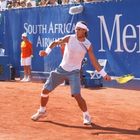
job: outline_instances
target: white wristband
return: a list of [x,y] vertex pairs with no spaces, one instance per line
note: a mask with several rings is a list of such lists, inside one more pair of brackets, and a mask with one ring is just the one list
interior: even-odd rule
[[45,51],[48,55],[52,50],[50,47],[47,47]]
[[105,69],[103,69],[98,72],[102,77],[103,77],[107,75],[107,73],[103,70]]

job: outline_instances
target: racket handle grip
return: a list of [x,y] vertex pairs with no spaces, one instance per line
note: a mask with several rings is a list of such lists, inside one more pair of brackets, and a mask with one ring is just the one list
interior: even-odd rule
[[118,78],[114,77],[111,77],[111,80],[116,80]]

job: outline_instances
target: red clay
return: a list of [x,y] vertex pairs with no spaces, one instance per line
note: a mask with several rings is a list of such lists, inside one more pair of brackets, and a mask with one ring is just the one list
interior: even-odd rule
[[39,106],[40,98],[40,93],[43,83],[22,83],[17,81],[15,82],[0,82],[0,140],[140,140],[140,92],[135,90],[115,89],[111,88],[91,89],[82,89],[82,95],[86,100],[88,107],[88,109],[92,117],[93,122],[93,126],[84,126],[82,123],[82,113],[78,107],[74,99],[70,95],[70,91],[69,86],[60,86],[54,90],[52,94],[50,95],[50,99],[47,108],[48,116],[38,122],[33,122],[30,118],[31,115],[36,112]]

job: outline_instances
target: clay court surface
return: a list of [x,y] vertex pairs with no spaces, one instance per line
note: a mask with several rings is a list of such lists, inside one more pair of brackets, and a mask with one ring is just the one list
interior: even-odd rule
[[18,81],[14,82],[0,82],[0,140],[140,140],[140,91],[136,90],[116,89],[104,87],[99,89],[90,89],[82,88],[82,96],[86,99],[89,111],[92,117],[93,122],[92,126],[84,126],[82,123],[82,114],[75,101],[70,95],[70,91],[69,86],[60,86],[54,90],[54,92],[50,95],[50,99],[47,107],[48,115],[47,117],[37,122],[33,122],[30,118],[31,115],[36,112],[39,106],[40,98],[40,91],[42,87],[43,83],[22,83]]

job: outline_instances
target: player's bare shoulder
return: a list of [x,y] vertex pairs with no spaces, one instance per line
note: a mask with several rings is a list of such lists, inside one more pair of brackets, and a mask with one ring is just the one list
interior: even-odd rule
[[60,39],[60,41],[61,39],[63,43],[68,43],[69,41],[70,35],[67,35]]

